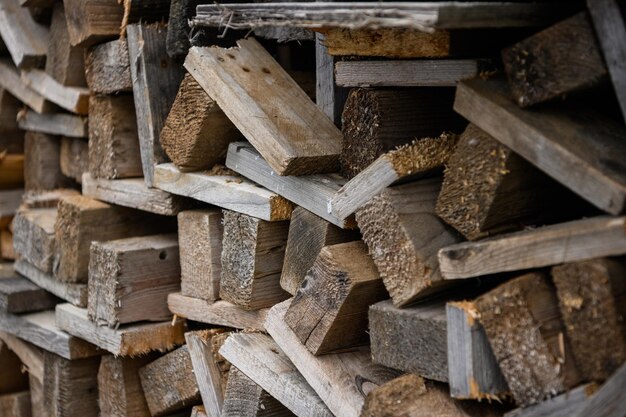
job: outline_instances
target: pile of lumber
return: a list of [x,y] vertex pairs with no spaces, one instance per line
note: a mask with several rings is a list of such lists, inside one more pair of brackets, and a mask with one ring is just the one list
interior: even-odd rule
[[626,416],[626,115],[626,31],[623,6],[615,0],[576,2],[218,3],[185,0],[0,0],[0,417],[286,416],[323,417]]

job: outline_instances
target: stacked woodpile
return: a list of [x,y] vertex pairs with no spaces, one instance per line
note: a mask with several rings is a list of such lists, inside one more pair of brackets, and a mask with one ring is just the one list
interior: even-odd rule
[[626,34],[623,5],[615,0],[579,2],[215,3],[187,0],[0,0],[0,266],[0,417],[193,416],[415,417],[420,416],[626,416],[626,216]]

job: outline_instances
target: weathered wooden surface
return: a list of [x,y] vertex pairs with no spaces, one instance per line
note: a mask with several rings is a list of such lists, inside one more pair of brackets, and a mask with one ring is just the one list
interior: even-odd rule
[[22,365],[18,356],[11,350],[7,343],[0,341],[0,364],[2,367],[2,374],[0,374],[0,394],[10,393],[23,390],[28,388],[28,379],[27,375],[22,373]]
[[441,186],[441,178],[432,178],[390,188],[371,200],[356,212],[356,216],[361,232],[388,291],[396,306],[404,306],[413,301],[449,286],[443,279],[436,256],[439,249],[460,241],[460,236],[435,215],[435,202]]
[[324,246],[352,241],[359,239],[359,233],[354,230],[343,230],[301,207],[296,207],[292,214],[280,282],[282,288],[293,295],[297,292],[318,255]]
[[124,12],[123,5],[114,0],[66,0],[64,2],[69,34],[70,43],[74,46],[78,45],[89,46],[106,40],[115,38],[120,32],[120,28]]
[[322,249],[295,295],[285,316],[286,323],[311,353],[318,355],[351,348],[368,343],[368,312],[369,306],[388,297],[377,269],[368,253],[365,245],[361,240],[357,241],[326,246]]
[[474,277],[502,272],[522,270],[591,259],[599,257],[621,255],[626,253],[626,244],[625,217],[600,216],[563,223],[499,236],[476,242],[464,242],[442,248],[438,254],[440,270],[444,279],[454,279]]
[[89,112],[89,89],[81,87],[73,87],[65,86],[47,73],[38,69],[31,69],[21,72],[21,77],[25,85],[46,99],[64,109],[76,114],[87,115]]
[[16,212],[21,202],[22,196],[24,193],[24,189],[17,189],[13,190],[0,190],[0,217],[13,216]]
[[325,45],[326,41],[324,35],[316,32],[315,37],[316,71],[316,104],[336,126],[341,127],[342,122],[341,117],[343,111],[343,107],[349,92],[347,88],[337,87],[335,80],[335,72],[334,67],[336,60],[334,57],[330,56],[328,50]]
[[62,113],[49,113],[41,114],[28,110],[22,110],[18,115],[18,124],[21,129],[28,130],[50,134],[76,138],[88,138],[88,118]]
[[625,398],[625,394],[623,387],[626,382],[626,365],[622,365],[600,388],[574,415],[577,417],[589,416],[590,417],[618,417],[623,414],[623,405]]
[[61,304],[56,306],[56,325],[65,331],[81,339],[89,342],[117,356],[136,356],[155,351],[165,352],[184,342],[185,321],[181,320],[153,323],[144,323],[121,326],[117,329],[99,326],[89,320],[87,310],[79,308],[69,304]]
[[194,201],[154,188],[148,188],[143,178],[130,178],[110,180],[93,178],[89,173],[84,173],[82,177],[82,195],[102,201],[161,215],[172,216],[177,214],[182,210],[193,207]]
[[165,153],[181,171],[195,171],[212,168],[216,163],[223,163],[229,143],[240,139],[241,135],[212,98],[207,94],[191,75],[186,74],[162,129],[160,137],[160,143]]
[[[336,171],[341,138],[339,130],[332,123],[315,105],[306,94],[259,43],[252,39],[237,41],[238,47],[229,49],[215,48],[192,48],[184,65],[203,88],[217,103],[232,122],[259,151],[278,175],[301,175]],[[256,117],[247,117],[252,113]],[[280,113],[280,124],[277,118]]]
[[547,400],[538,404],[527,407],[516,409],[505,414],[505,417],[569,417],[575,414],[590,398],[596,391],[598,387],[593,383],[589,383],[578,387],[570,391]]
[[75,47],[70,44],[69,37],[68,27],[63,3],[53,3],[53,7],[52,18],[50,28],[50,37],[48,45],[45,70],[51,76],[61,84],[67,86],[82,87],[86,86],[84,58],[83,60],[84,48],[80,47]]
[[214,175],[202,172],[188,173],[181,172],[172,164],[162,164],[156,166],[154,172],[154,186],[160,189],[174,194],[191,198],[220,207],[250,215],[268,221],[274,221],[289,220],[294,205],[282,197],[259,186],[248,180],[236,175]]
[[60,168],[60,143],[59,138],[44,133],[36,132],[26,132],[24,139],[24,186],[27,191],[36,191],[49,190],[71,186],[72,181],[63,175]]
[[29,107],[39,113],[46,111],[50,111],[52,106],[40,95],[24,84],[18,71],[10,60],[4,58],[0,60],[0,86]]
[[372,364],[369,349],[364,348],[360,350],[345,353],[331,354],[315,357],[306,349],[284,321],[284,317],[291,301],[288,300],[273,307],[270,311],[265,326],[268,332],[280,348],[289,358],[333,414],[339,417],[358,417],[368,392],[397,376],[396,372],[382,366]]
[[7,417],[31,417],[31,412],[30,391],[22,391],[20,392],[0,395],[0,414]]
[[53,265],[54,253],[54,227],[57,215],[57,210],[52,208],[45,209],[30,209],[18,211],[14,219],[13,226],[13,230],[15,234],[13,243],[15,251],[21,260],[25,261],[39,269],[44,273],[51,274]]
[[27,9],[20,7],[18,0],[3,0],[0,6],[0,35],[16,66],[21,68],[37,67],[45,62],[49,35],[49,31],[47,27],[35,22]]
[[328,202],[343,185],[347,182],[337,174],[321,174],[305,176],[279,176],[250,144],[243,142],[236,142],[230,144],[226,162],[227,167],[239,173],[272,191],[334,224],[343,228],[350,228],[354,226],[352,219],[343,220],[337,218],[328,212]]
[[626,172],[618,156],[626,152],[626,130],[615,122],[590,110],[569,109],[564,105],[560,108],[546,108],[539,112],[529,112],[519,108],[510,98],[505,83],[501,80],[475,80],[460,82],[457,92],[454,109],[473,123],[556,180],[599,208],[612,214],[619,214],[624,210],[626,203]]
[[56,296],[79,307],[87,307],[87,293],[88,289],[87,284],[64,283],[58,280],[50,273],[46,273],[23,259],[19,259],[14,264],[17,272],[27,278],[36,285]]
[[82,177],[84,173],[88,172],[89,160],[88,141],[81,138],[60,137],[61,144],[60,153],[60,168],[62,173],[66,176],[73,179],[78,183],[82,183]]
[[59,301],[56,297],[42,289],[28,280],[15,273],[11,274],[2,274],[0,277],[0,311],[15,314],[32,312],[54,308],[55,304]]
[[97,95],[92,95],[89,101],[90,105],[89,128],[89,172],[95,178],[113,179],[135,177],[142,177],[142,164],[138,137],[137,122],[133,97],[129,95],[117,95],[113,96]]
[[85,72],[86,80],[90,90],[97,94],[110,94],[124,92],[132,92],[132,86],[129,53],[126,38],[121,38],[116,40],[111,41],[95,46],[87,51],[85,55]]
[[168,296],[168,304],[170,311],[178,317],[187,318],[187,319],[204,323],[241,329],[251,328],[252,329],[263,330],[268,309],[251,310],[245,310],[233,304],[223,300],[216,301],[211,303],[201,299],[184,296],[178,293],[173,293]]
[[221,276],[221,262],[223,227],[221,209],[205,209],[184,211],[178,214],[178,236],[180,256],[181,276],[181,295],[201,299],[211,302],[219,299],[219,292]]
[[152,416],[162,416],[185,408],[200,403],[200,393],[194,375],[191,361],[187,345],[185,345],[146,365],[139,370],[139,376],[148,407]]
[[220,352],[226,359],[294,413],[299,416],[306,417],[331,417],[332,413],[330,411],[285,354],[270,337],[261,333],[249,333],[230,335]]
[[44,376],[44,364],[43,351],[42,349],[8,333],[4,332],[0,332],[0,338],[5,345],[18,357],[21,364],[28,372],[32,391],[32,380],[42,383]]
[[98,370],[98,402],[101,415],[115,417],[151,417],[141,386],[138,371],[152,359],[151,355],[131,358],[116,357],[112,355],[104,355],[101,359],[100,366]]
[[275,304],[286,299],[289,295],[280,286],[280,279],[287,240],[289,226],[289,222],[268,222],[240,213],[224,210],[223,217],[224,230],[222,244],[221,267],[220,298],[248,310],[270,307]]
[[89,270],[88,315],[91,320],[101,325],[116,327],[121,324],[145,321],[164,321],[169,319],[172,315],[167,306],[167,295],[180,290],[180,269],[178,240],[176,234],[161,234],[91,243],[89,259]]
[[169,58],[165,51],[166,33],[166,26],[157,23],[149,25],[143,24],[134,24],[127,27],[129,57],[134,99],[137,116],[137,122],[144,178],[149,187],[154,186],[154,166],[167,160],[159,142],[160,134],[183,77],[183,70],[179,63]]

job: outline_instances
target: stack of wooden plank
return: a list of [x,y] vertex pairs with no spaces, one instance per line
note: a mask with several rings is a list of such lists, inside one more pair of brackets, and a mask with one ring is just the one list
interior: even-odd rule
[[615,0],[577,2],[227,3],[169,0],[0,0],[0,313],[0,417],[157,416],[453,417],[464,416],[626,416],[626,216],[626,30],[622,6]]

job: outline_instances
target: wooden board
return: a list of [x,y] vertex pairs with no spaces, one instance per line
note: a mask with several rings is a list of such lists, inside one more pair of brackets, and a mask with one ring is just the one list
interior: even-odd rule
[[370,391],[397,376],[396,372],[384,367],[372,364],[369,349],[364,348],[361,350],[345,353],[332,354],[315,357],[305,348],[284,321],[284,316],[290,304],[288,300],[273,307],[268,315],[265,327],[276,343],[301,373],[305,379],[332,413],[338,417],[355,417],[359,416],[365,397]]
[[0,364],[2,367],[2,373],[0,376],[0,394],[10,393],[23,390],[28,388],[28,376],[22,372],[22,366],[21,361],[15,353],[11,351],[7,343],[0,340]]
[[506,413],[504,417],[569,417],[575,414],[592,396],[598,387],[595,383],[591,383],[582,385],[574,389],[538,404],[523,408],[519,408]]
[[153,359],[153,355],[149,355],[133,358],[116,357],[112,355],[104,355],[101,359],[100,366],[98,370],[98,403],[101,415],[105,416],[126,417],[150,417],[150,413],[142,390],[138,373],[139,369]]
[[28,372],[31,382],[31,391],[32,389],[32,381],[33,379],[41,384],[43,382],[44,374],[44,351],[40,348],[13,335],[5,332],[0,332],[0,338],[8,347],[11,351],[17,355],[22,365]]
[[333,124],[315,105],[306,94],[255,39],[239,40],[236,48],[191,48],[184,66],[202,87],[218,104],[231,121],[259,151],[278,175],[300,175],[336,171],[341,140],[341,134]]
[[133,96],[121,94],[108,96],[104,95],[92,95],[89,101],[90,108],[89,125],[89,172],[95,178],[114,179],[136,177],[142,176],[142,164]]
[[302,417],[331,417],[332,413],[326,406],[285,354],[270,337],[261,333],[233,334],[226,341],[220,352],[227,360],[284,405],[296,415]]
[[33,131],[55,135],[77,138],[88,138],[88,133],[88,118],[61,113],[49,113],[41,114],[27,110],[22,110],[18,115],[18,124],[20,129]]
[[400,3],[394,2],[377,5],[361,2],[350,3],[334,2],[320,2],[316,3],[300,2],[287,5],[283,3],[249,3],[231,4],[221,7],[205,4],[198,7],[196,16],[192,21],[192,26],[220,26],[225,20],[235,29],[245,29],[269,26],[287,26],[313,28],[405,28],[428,30],[435,28],[454,28],[513,27],[540,26],[571,14],[572,9],[559,3],[536,3],[532,4],[506,3],[487,4],[476,2],[459,3],[433,2]]
[[89,197],[102,201],[161,215],[174,216],[184,209],[193,207],[194,203],[190,200],[184,198],[155,188],[148,188],[142,178],[130,178],[110,180],[93,178],[89,173],[85,172],[82,176],[82,194]]
[[88,141],[81,138],[77,138],[61,137],[60,160],[60,168],[62,173],[66,176],[73,179],[78,183],[82,183],[82,175],[88,171],[89,160],[88,151]]
[[481,72],[490,68],[490,62],[473,59],[442,59],[438,60],[400,60],[378,61],[340,61],[335,64],[336,85],[343,87],[439,87],[454,86],[461,80],[478,76]]
[[0,190],[0,217],[13,216],[17,210],[21,203],[22,197],[24,193],[24,189],[16,189],[14,190]]
[[369,306],[388,297],[378,271],[363,242],[357,241],[326,246],[322,249],[295,295],[284,318],[287,324],[311,353],[318,355],[349,349],[368,344],[368,312]]
[[46,273],[22,259],[15,261],[15,270],[39,287],[58,297],[79,307],[87,307],[87,295],[88,289],[86,284],[77,284],[60,282],[50,273]]
[[31,69],[21,72],[21,77],[25,85],[46,99],[64,109],[76,114],[85,115],[89,114],[89,90],[86,88],[65,86],[50,75],[43,71],[38,69]]
[[469,303],[457,302],[447,302],[446,306],[447,336],[448,378],[451,397],[461,399],[489,400],[506,398],[510,393],[506,382],[497,363],[484,330],[478,319],[478,313]]
[[114,38],[119,35],[124,11],[123,6],[115,0],[68,0],[64,2],[70,42],[74,46],[78,45],[89,46],[102,41]]
[[65,86],[82,87],[86,87],[84,59],[84,48],[80,47],[75,47],[70,44],[69,37],[68,27],[63,3],[50,2],[49,6],[53,7],[51,24],[50,25],[50,36],[47,53],[45,71],[52,77],[61,84]]
[[56,354],[69,360],[100,355],[101,353],[95,346],[81,339],[74,337],[63,331],[55,324],[55,315],[54,311],[43,311],[45,312],[32,313],[24,315],[15,315],[4,313],[0,313],[0,331],[10,334],[45,350]]
[[340,227],[344,228],[355,225],[350,219],[343,221],[328,213],[328,203],[337,191],[345,184],[345,180],[336,174],[320,174],[300,177],[294,176],[279,176],[250,144],[243,142],[236,142],[230,144],[226,162],[227,167],[239,173],[311,212]]
[[202,210],[192,210],[184,211],[178,214],[178,233],[181,273],[181,295],[201,299],[211,302],[219,299],[219,292],[221,276],[221,262],[223,227],[223,220],[222,211],[218,209],[206,209]]
[[127,27],[129,57],[131,64],[130,69],[137,116],[137,122],[144,178],[149,187],[154,186],[154,165],[168,161],[159,143],[160,133],[173,103],[183,76],[183,70],[179,63],[170,59],[166,53],[165,46],[167,30],[165,26],[160,24],[134,24]]
[[165,355],[146,365],[139,370],[139,376],[148,407],[152,416],[159,416],[169,414],[200,402],[200,393],[193,372],[192,364],[187,345],[183,346]]
[[168,304],[170,311],[178,317],[186,318],[198,322],[241,329],[247,328],[260,330],[264,330],[264,322],[269,309],[264,309],[248,311],[224,300],[219,300],[212,303],[204,300],[190,297],[186,297],[178,293],[173,293],[168,296]]
[[528,112],[519,108],[510,98],[503,80],[475,80],[461,82],[458,86],[454,109],[473,123],[526,159],[538,168],[597,207],[612,214],[620,214],[626,206],[626,170],[622,169],[623,163],[619,158],[626,150],[626,130],[617,124],[590,111],[548,108],[540,112]]
[[58,137],[39,132],[27,131],[24,137],[24,185],[26,190],[35,192],[69,187],[73,182],[62,174],[60,167],[60,142]]
[[0,415],[7,417],[31,417],[30,391],[22,391],[20,392],[0,395]]
[[50,111],[54,106],[33,90],[24,84],[18,71],[10,60],[4,58],[0,60],[0,86],[20,101],[39,113]]
[[593,417],[619,417],[623,412],[622,407],[625,397],[623,387],[626,382],[626,365],[622,365],[600,388],[573,416],[580,417],[586,416]]
[[611,79],[624,117],[626,119],[626,44],[626,28],[623,8],[617,0],[587,0],[588,9],[608,70]]
[[61,304],[56,306],[56,322],[58,327],[79,338],[90,342],[115,355],[124,356],[137,356],[153,351],[167,351],[184,342],[185,320],[180,320],[155,323],[144,323],[125,325],[115,329],[99,326],[89,320],[87,310],[68,304]]
[[457,135],[449,133],[444,133],[437,138],[423,138],[388,152],[382,155],[366,168],[342,186],[335,194],[330,202],[331,213],[340,218],[347,218],[378,194],[382,192],[389,186],[400,181],[408,181],[438,174],[443,168],[452,153],[458,139]]
[[221,262],[220,298],[237,305],[247,310],[253,310],[270,307],[275,304],[288,298],[288,294],[280,286],[280,276],[282,268],[289,227],[289,222],[268,222],[240,213],[224,210],[223,215],[223,222],[224,226],[222,243]]
[[274,221],[289,220],[293,205],[282,197],[238,176],[228,175],[213,175],[201,172],[193,173],[182,173],[172,164],[162,164],[156,166],[154,170],[154,186],[160,189],[178,195],[188,197],[227,209],[250,215],[266,221]]
[[316,32],[315,37],[316,71],[316,101],[317,105],[336,126],[341,127],[342,122],[341,117],[345,101],[346,101],[349,89],[338,87],[335,81],[335,73],[334,66],[337,58],[330,56],[328,50],[325,45],[326,41],[324,35]]
[[97,45],[87,50],[85,54],[85,72],[86,80],[90,90],[98,94],[109,94],[132,91],[132,85],[128,47],[126,37],[111,41]]
[[441,273],[444,279],[456,279],[473,277],[509,271],[516,271],[596,258],[597,257],[622,255],[626,253],[626,235],[625,224],[626,218],[620,217],[601,216],[579,220],[513,233],[475,242],[465,242],[443,248],[439,251],[438,256]]
[[38,67],[45,62],[49,35],[48,27],[35,22],[28,9],[22,8],[17,0],[3,0],[0,4],[0,34],[16,66],[20,68]]
[[14,218],[13,225],[13,230],[15,234],[14,241],[14,248],[16,253],[20,259],[39,269],[44,274],[51,274],[53,265],[55,237],[54,236],[54,225],[56,221],[57,214],[57,210],[53,208],[46,208],[42,209],[36,209],[20,210]]
[[59,300],[51,294],[40,288],[28,280],[14,273],[10,275],[2,275],[0,278],[0,311],[13,314],[20,313],[25,313],[49,309],[54,307]]
[[115,327],[124,324],[145,321],[155,322],[169,320],[172,315],[167,306],[168,293],[180,291],[180,267],[178,242],[176,234],[160,234],[140,237],[134,237],[103,242],[92,242],[89,255],[88,304],[88,316],[92,321],[104,326]]

